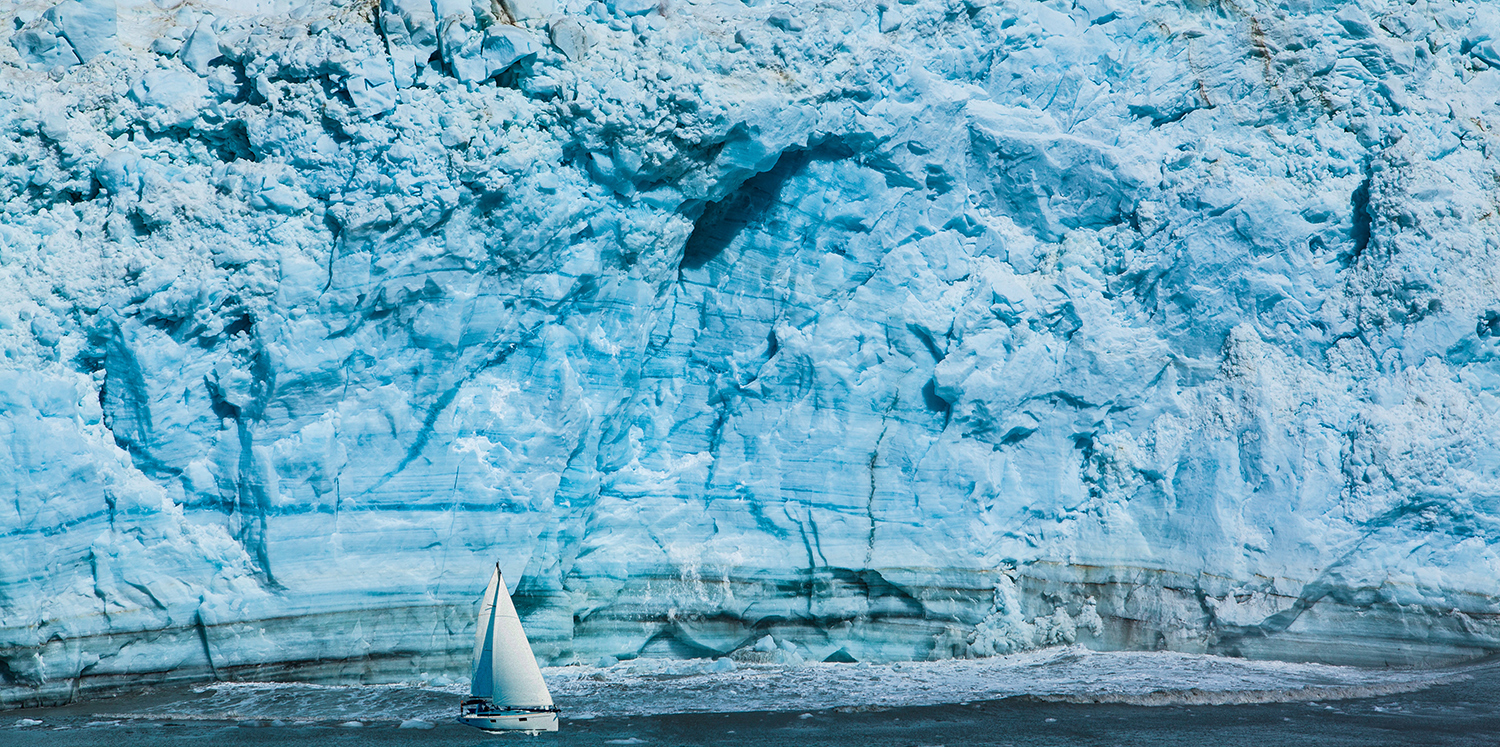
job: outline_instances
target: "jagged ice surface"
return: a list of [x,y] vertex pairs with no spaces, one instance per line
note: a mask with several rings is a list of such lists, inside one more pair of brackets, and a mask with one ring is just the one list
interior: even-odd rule
[[1485,2],[1199,2],[920,0],[901,4],[399,0],[371,2],[24,1],[0,10],[0,204],[0,677],[8,703],[149,676],[434,680],[466,670],[475,601],[494,559],[503,563],[539,657],[554,665],[610,657],[727,655],[875,661],[995,655],[1062,643],[1372,665],[1458,661],[1500,648],[1500,454],[1497,124],[1500,96],[1500,11]]

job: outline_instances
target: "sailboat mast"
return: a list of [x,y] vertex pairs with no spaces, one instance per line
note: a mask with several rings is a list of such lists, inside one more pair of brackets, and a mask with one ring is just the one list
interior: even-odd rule
[[492,697],[494,688],[493,664],[495,656],[494,645],[495,619],[499,587],[503,582],[497,565],[482,598],[477,622],[470,693],[474,697],[488,699]]

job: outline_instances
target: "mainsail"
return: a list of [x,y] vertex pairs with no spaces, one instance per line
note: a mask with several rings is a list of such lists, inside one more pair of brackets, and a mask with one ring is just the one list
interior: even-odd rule
[[526,708],[541,708],[553,706],[552,701],[497,564],[482,601],[476,635],[471,691],[472,697],[488,699],[496,706]]

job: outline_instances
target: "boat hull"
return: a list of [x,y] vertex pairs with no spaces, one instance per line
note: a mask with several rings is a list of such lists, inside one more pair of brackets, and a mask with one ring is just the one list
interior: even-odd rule
[[517,731],[537,732],[558,730],[558,714],[554,711],[537,711],[497,709],[493,711],[466,712],[457,719],[460,723],[494,733]]

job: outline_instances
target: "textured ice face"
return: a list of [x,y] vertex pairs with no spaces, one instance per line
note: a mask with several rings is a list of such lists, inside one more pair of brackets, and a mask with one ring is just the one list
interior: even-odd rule
[[1446,662],[1496,649],[1500,301],[1496,142],[1500,98],[1495,9],[1487,3],[1074,4],[931,0],[897,4],[469,2],[152,3],[69,0],[0,10],[11,42],[0,46],[0,350],[0,530],[0,657],[7,701],[149,674],[387,679],[466,670],[475,601],[494,560],[503,564],[539,656],[552,663],[632,655],[721,655],[775,635],[781,659],[893,660],[992,655],[1063,643],[1383,665]]

